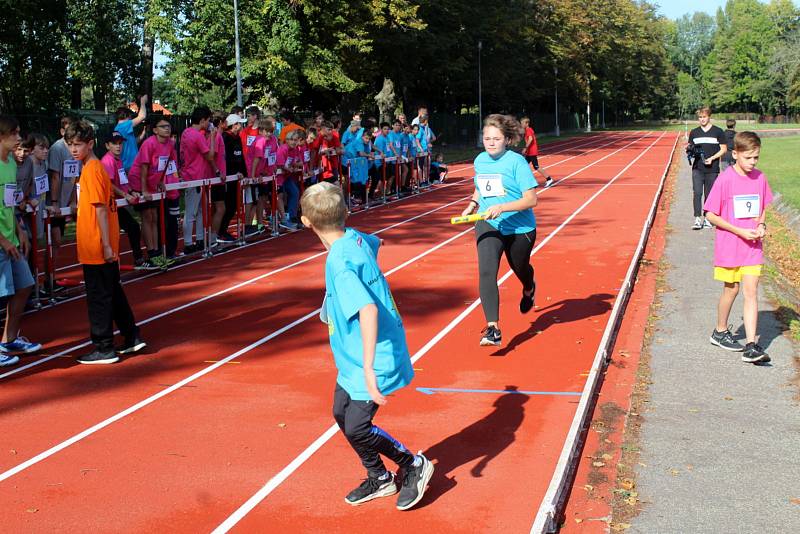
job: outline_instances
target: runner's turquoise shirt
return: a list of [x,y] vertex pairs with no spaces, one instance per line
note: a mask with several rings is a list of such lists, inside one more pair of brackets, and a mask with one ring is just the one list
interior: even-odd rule
[[403,324],[386,280],[377,263],[377,254],[380,243],[379,238],[347,228],[344,236],[332,244],[327,257],[325,274],[326,284],[325,312],[327,316],[331,348],[338,371],[337,382],[355,400],[367,401],[371,399],[367,390],[364,374],[362,337],[359,319],[359,310],[370,303],[378,307],[378,331],[374,365],[378,386],[383,395],[389,394],[409,384],[414,375],[405,336]]
[[[491,156],[486,152],[479,154],[474,161],[475,176],[474,183],[480,194],[478,212],[484,212],[491,206],[515,201],[521,199],[525,191],[536,188],[537,183],[528,164],[523,156],[507,149],[504,154],[496,159]],[[536,221],[532,208],[515,212],[504,212],[498,218],[485,221],[499,231],[504,235],[519,234],[530,232],[536,228]],[[497,195],[502,190],[504,194]]]

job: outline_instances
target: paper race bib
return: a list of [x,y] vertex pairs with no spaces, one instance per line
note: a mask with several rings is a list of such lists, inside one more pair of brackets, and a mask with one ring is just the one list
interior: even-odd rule
[[506,193],[502,183],[502,175],[498,174],[479,174],[476,179],[478,185],[478,189],[482,197],[488,198],[504,196]]
[[16,184],[5,184],[4,189],[4,206],[8,208],[9,207],[14,207],[18,205],[22,199],[22,192],[17,190]]
[[289,166],[291,165],[293,161],[293,157],[287,157],[286,160],[285,166]]
[[268,164],[270,166],[274,166],[276,163],[277,155],[273,153],[270,153],[267,158]]
[[128,183],[128,178],[124,168],[120,168],[117,172],[118,172],[118,177],[120,186],[121,185],[127,185]]
[[159,156],[158,158],[158,162],[157,171],[159,172],[163,172],[166,168],[169,160],[169,156]]
[[44,174],[34,178],[35,195],[38,196],[47,192],[50,190],[49,183],[48,174]]
[[382,155],[378,153],[375,153],[374,156],[374,160],[378,161],[382,159]]
[[174,160],[170,160],[167,166],[166,171],[166,175],[169,175],[177,173],[177,166],[175,161]]
[[751,194],[749,195],[736,195],[733,197],[734,209],[734,217],[737,219],[748,219],[757,217],[761,214],[760,195],[756,194]]
[[252,135],[248,135],[246,139],[247,146],[249,147],[253,144],[256,139],[256,136]]
[[399,149],[401,145],[400,141],[395,141],[394,144],[395,148],[398,149]]
[[80,162],[77,160],[64,160],[62,168],[62,179],[69,179],[78,177],[80,173],[79,170],[80,166]]
[[305,163],[310,162],[310,152],[308,151],[304,151],[303,154],[303,159]]

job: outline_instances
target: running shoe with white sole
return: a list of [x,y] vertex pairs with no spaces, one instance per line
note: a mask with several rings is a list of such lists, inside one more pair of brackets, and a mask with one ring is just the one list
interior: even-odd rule
[[356,506],[377,498],[393,495],[398,492],[394,474],[391,472],[387,471],[388,476],[384,479],[369,477],[362,482],[363,483],[350,492],[345,498],[345,502],[351,505]]
[[416,457],[421,460],[420,465],[406,468],[404,470],[402,483],[396,506],[398,510],[408,510],[418,503],[423,497],[434,470],[433,464],[420,451]]

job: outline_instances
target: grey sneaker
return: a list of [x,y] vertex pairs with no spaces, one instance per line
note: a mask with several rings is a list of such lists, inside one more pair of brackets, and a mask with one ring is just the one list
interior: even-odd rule
[[704,219],[703,226],[703,228],[709,229],[714,227],[713,226],[708,220],[709,219]]
[[369,477],[362,482],[363,483],[350,492],[345,498],[346,503],[356,506],[377,498],[393,495],[398,492],[394,474],[391,472],[387,471],[388,475],[387,479],[382,479]]
[[739,342],[734,339],[729,328],[722,332],[719,332],[714,329],[710,337],[710,342],[715,345],[729,351],[739,352],[744,350],[744,348]]
[[404,469],[402,484],[396,506],[398,510],[407,510],[417,504],[423,498],[427,485],[431,478],[434,471],[434,466],[420,451],[417,456],[421,460],[421,464],[416,467],[412,466],[408,468]]
[[756,343],[751,342],[747,343],[742,355],[742,361],[748,363],[766,363],[771,361],[771,359],[765,351]]
[[703,218],[701,217],[695,217],[693,226],[692,227],[693,230],[701,230],[703,227]]
[[489,324],[481,333],[480,346],[499,346],[501,343],[501,333],[499,329],[495,326]]

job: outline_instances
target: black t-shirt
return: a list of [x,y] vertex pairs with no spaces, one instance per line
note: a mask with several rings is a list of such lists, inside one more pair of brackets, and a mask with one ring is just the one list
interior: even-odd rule
[[[726,141],[725,134],[721,128],[712,125],[706,132],[699,126],[690,131],[688,142],[702,148],[705,158],[709,158],[719,151],[721,145],[726,145]],[[720,159],[715,159],[710,166],[705,164],[700,158],[694,160],[693,168],[697,169],[701,169],[709,173],[719,173],[720,169]]]
[[226,154],[226,173],[229,175],[240,173],[246,176],[247,172],[243,151],[241,139],[238,134],[232,134],[225,132],[222,137],[224,142]]

